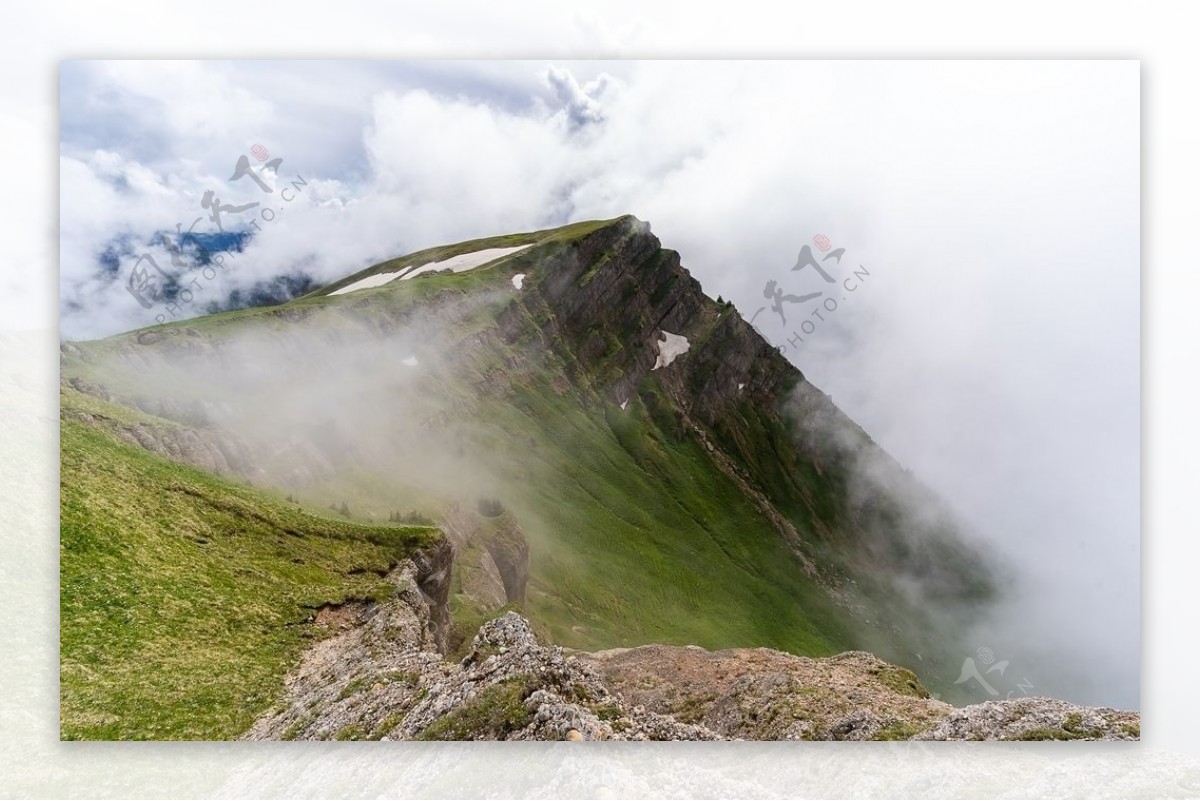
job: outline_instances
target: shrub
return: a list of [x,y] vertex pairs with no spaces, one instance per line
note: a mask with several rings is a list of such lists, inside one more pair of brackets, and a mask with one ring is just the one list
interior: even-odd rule
[[480,498],[477,503],[478,513],[486,517],[499,517],[504,511],[502,503],[498,499],[492,498]]

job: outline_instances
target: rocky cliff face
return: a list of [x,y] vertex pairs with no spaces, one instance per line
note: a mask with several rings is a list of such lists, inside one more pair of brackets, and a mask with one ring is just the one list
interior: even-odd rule
[[[525,319],[543,320],[541,331],[544,341],[571,349],[576,370],[589,377],[610,400],[619,404],[637,393],[643,380],[655,370],[656,352],[648,344],[661,340],[663,331],[689,339],[688,358],[679,360],[680,368],[663,374],[674,398],[688,411],[710,426],[747,398],[763,410],[777,416],[782,400],[804,377],[744,321],[732,308],[707,298],[700,285],[681,264],[679,253],[664,248],[645,222],[627,216],[547,256],[542,269],[543,277],[500,320],[502,330],[512,339],[520,335]],[[539,315],[543,306],[551,315]]]
[[[164,415],[155,425],[145,421],[122,420],[106,414],[101,410],[86,411],[64,404],[63,415],[108,430],[123,440],[164,457],[195,466],[220,475],[253,473],[253,460],[248,448],[239,438],[214,430],[187,424],[178,420],[194,420],[194,416],[180,412],[177,416]],[[111,402],[118,401],[106,387],[76,378],[72,378],[64,382],[63,392],[75,392]]]
[[[444,517],[442,524],[456,553],[455,559],[462,569],[463,592],[478,602],[480,608],[488,611],[499,608],[507,604],[524,602],[529,578],[529,545],[513,512],[503,510],[492,516],[482,515],[461,505],[455,505]],[[460,565],[465,561],[469,563],[465,568]]]
[[512,612],[483,624],[462,662],[448,662],[436,652],[437,634],[413,563],[402,564],[391,576],[398,590],[394,601],[362,610],[351,629],[313,646],[288,682],[286,702],[254,724],[245,739],[447,740],[1138,740],[1141,726],[1137,714],[1073,705],[1049,699],[1023,698],[957,708],[931,698],[913,674],[866,653],[852,652],[825,659],[806,659],[766,649],[740,649],[712,652],[695,647],[647,646],[588,654],[540,645],[524,618]]
[[[423,629],[438,651],[442,653],[446,652],[450,623],[450,614],[448,600],[452,583],[453,551],[452,544],[443,537],[432,546],[414,555],[412,559],[412,580],[420,595],[420,600],[426,610],[428,620]],[[416,600],[410,597],[405,598],[406,605],[410,605]],[[409,580],[405,573],[404,584]]]

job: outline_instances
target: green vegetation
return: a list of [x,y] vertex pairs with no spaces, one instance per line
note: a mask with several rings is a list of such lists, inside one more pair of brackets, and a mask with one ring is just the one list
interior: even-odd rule
[[400,523],[412,525],[427,526],[436,525],[436,521],[424,514],[416,511],[410,511],[403,514],[397,511],[389,512],[389,522]]
[[1052,728],[1048,727],[1032,729],[1014,739],[1026,741],[1043,741],[1048,740],[1067,741],[1088,739],[1095,736],[1095,730],[1083,726],[1083,714],[1075,712],[1066,715],[1060,728]]
[[610,704],[594,703],[589,705],[589,709],[602,721],[611,722],[620,718],[623,714],[621,707],[615,704]]
[[420,740],[504,739],[507,734],[525,727],[530,721],[530,714],[524,702],[537,686],[532,676],[516,676],[487,688],[445,716],[435,721],[416,737]]
[[924,688],[915,674],[911,671],[900,667],[891,666],[878,672],[877,676],[881,683],[896,693],[907,695],[918,698],[929,698],[929,692]]
[[551,389],[552,374],[544,374],[517,386],[514,397],[486,409],[486,416],[509,443],[536,441],[537,447],[491,448],[493,474],[514,476],[503,497],[530,539],[531,581],[524,611],[549,629],[554,642],[589,650],[644,643],[695,644],[710,648],[762,645],[807,655],[827,655],[849,648],[853,640],[844,615],[817,584],[807,577],[783,541],[730,478],[718,470],[695,439],[677,437],[673,417],[658,422],[637,398],[622,412],[572,393],[560,395]]
[[1064,728],[1038,728],[1027,731],[1012,739],[1023,741],[1067,741],[1088,739],[1090,735],[1084,732],[1070,731]]
[[906,741],[923,731],[928,725],[921,725],[916,723],[901,721],[895,721],[877,732],[871,739],[878,741]]
[[403,721],[406,713],[405,711],[391,713],[383,719],[373,731],[368,739],[376,741],[389,734]]
[[305,511],[272,496],[157,457],[78,421],[63,419],[61,431],[61,736],[65,739],[226,739],[239,735],[281,696],[282,680],[314,633],[308,621],[317,607],[353,598],[386,597],[391,589],[378,575],[440,533],[433,528],[366,526]]
[[[520,604],[511,603],[494,610],[483,610],[469,599],[460,594],[455,594],[450,600],[451,623],[447,638],[447,659],[460,662],[470,651],[474,637],[482,625],[511,611],[523,614]],[[485,648],[480,655],[484,660],[489,653]]]
[[291,741],[295,739],[297,735],[314,722],[319,716],[319,710],[313,710],[300,718],[286,728],[280,735],[280,739],[284,741]]
[[714,691],[693,695],[687,695],[672,706],[671,715],[681,722],[691,724],[700,724],[709,706],[718,696]]
[[587,269],[580,279],[580,286],[587,286],[604,265],[608,263],[613,258],[614,254],[612,251],[606,251]]
[[351,724],[344,727],[337,732],[334,737],[334,741],[342,741],[361,740],[365,739],[365,733],[359,724]]
[[348,682],[346,686],[339,693],[339,700],[343,700],[368,687],[368,679],[360,677]]

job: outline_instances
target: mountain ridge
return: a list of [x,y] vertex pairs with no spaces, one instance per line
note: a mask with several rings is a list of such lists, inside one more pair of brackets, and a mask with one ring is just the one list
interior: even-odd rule
[[[469,644],[477,625],[517,603],[543,638],[586,651],[654,642],[724,647],[760,645],[812,656],[863,647],[918,671],[927,682],[951,692],[960,632],[996,591],[990,567],[960,540],[950,514],[735,311],[712,299],[640,219],[625,217],[431,248],[369,267],[289,303],[155,326],[95,342],[62,344],[64,416],[166,457],[252,483],[316,509],[331,506],[357,519],[429,516],[444,521],[490,496],[510,524],[501,551],[493,539],[462,539],[448,595],[450,640]],[[434,272],[333,295],[357,282],[486,249],[519,246],[523,249],[460,272]],[[687,349],[664,366],[659,345],[666,334],[687,339]],[[469,528],[494,539],[482,504]]]

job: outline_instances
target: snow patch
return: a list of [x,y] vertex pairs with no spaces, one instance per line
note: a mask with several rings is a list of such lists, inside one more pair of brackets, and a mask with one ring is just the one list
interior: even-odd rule
[[365,278],[351,284],[329,293],[331,295],[340,295],[359,290],[373,288],[383,285],[395,279],[399,275],[396,273],[379,273]]
[[[339,295],[361,290],[379,287],[395,280],[407,280],[421,273],[439,271],[448,269],[456,273],[474,268],[531,247],[530,245],[507,248],[491,248],[458,255],[441,261],[427,263],[416,267],[410,266],[394,272],[379,273],[364,278],[328,294]],[[514,285],[520,288],[514,277]]]
[[402,364],[409,367],[415,367],[419,365],[418,359],[414,356],[411,355],[401,361],[401,365]]
[[658,350],[658,355],[653,370],[669,366],[675,359],[688,351],[691,345],[685,336],[673,334],[662,330],[663,339],[655,343]]
[[525,273],[518,273],[512,277],[512,283],[514,287],[518,290],[523,290],[523,281],[525,277]]
[[530,245],[507,248],[492,248],[458,255],[438,262],[434,262],[420,266],[403,276],[401,280],[408,280],[422,273],[440,271],[448,269],[456,273],[466,271],[528,248]]
[[623,412],[625,410],[628,404],[629,400],[627,399],[619,404],[620,408]]
[[745,384],[743,383],[739,383],[737,388],[740,391],[744,388]]

